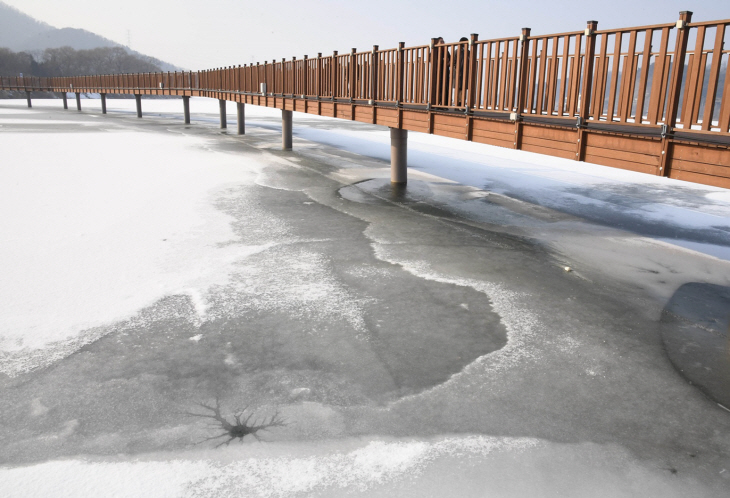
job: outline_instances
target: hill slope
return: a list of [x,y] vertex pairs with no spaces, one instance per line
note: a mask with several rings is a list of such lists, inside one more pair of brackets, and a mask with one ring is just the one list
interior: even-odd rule
[[21,44],[27,39],[38,36],[45,32],[57,29],[52,26],[37,20],[4,3],[0,2],[0,46],[6,47],[12,50],[17,51],[22,50]]
[[57,49],[63,47],[70,47],[76,50],[89,50],[97,48],[116,47],[121,47],[129,54],[146,60],[166,71],[180,70],[180,68],[169,63],[141,54],[113,41],[84,29],[68,28],[57,28],[43,22],[39,21],[0,1],[0,47],[5,47],[15,52],[29,52],[37,54],[47,49]]

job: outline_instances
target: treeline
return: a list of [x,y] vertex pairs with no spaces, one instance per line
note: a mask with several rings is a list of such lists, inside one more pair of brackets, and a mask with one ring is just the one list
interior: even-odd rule
[[106,47],[87,50],[76,50],[70,47],[48,48],[41,52],[14,52],[6,48],[0,48],[0,76],[20,76],[18,75],[45,77],[129,73],[157,72],[161,70],[154,59],[128,53],[123,47]]

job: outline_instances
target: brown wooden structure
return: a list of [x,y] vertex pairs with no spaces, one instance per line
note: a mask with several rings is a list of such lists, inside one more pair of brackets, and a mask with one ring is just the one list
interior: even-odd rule
[[551,155],[710,185],[730,188],[730,80],[727,76],[729,51],[725,46],[730,20],[692,23],[692,12],[682,12],[677,22],[630,28],[599,30],[595,21],[589,21],[585,30],[534,37],[527,27],[516,37],[479,41],[476,34],[466,41],[442,44],[433,39],[429,45],[371,50],[276,61],[199,71],[42,78],[30,77],[1,77],[0,88],[10,90],[114,94],[200,96],[363,122]]

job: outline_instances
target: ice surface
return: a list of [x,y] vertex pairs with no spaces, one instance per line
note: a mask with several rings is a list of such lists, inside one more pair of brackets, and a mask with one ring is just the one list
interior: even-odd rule
[[[3,380],[1,496],[463,496],[717,496],[727,489],[727,416],[673,371],[655,331],[664,304],[679,286],[694,281],[730,286],[727,256],[730,201],[726,190],[415,133],[409,134],[410,187],[400,194],[388,185],[388,130],[294,113],[295,153],[279,153],[280,111],[247,105],[247,137],[218,130],[216,100],[191,99],[192,126],[182,125],[180,100],[143,100],[144,120],[136,120],[133,100],[108,100],[109,115],[101,117],[99,100],[87,99],[82,113],[60,110],[60,101],[0,103],[0,142],[4,154],[0,177],[0,234],[3,372],[17,377]],[[291,424],[268,433],[263,444],[237,444],[212,450],[217,441],[194,445],[221,430],[183,413],[218,394],[229,411],[251,404],[264,410],[278,407]],[[229,105],[229,126],[234,129],[235,106]],[[475,355],[491,339],[497,346]]]
[[[35,132],[20,130],[0,134],[4,160],[0,175],[0,232],[4,234],[0,252],[3,277],[0,293],[5,308],[0,320],[0,346],[4,352],[27,352],[1,368],[8,375],[32,368],[41,360],[29,356],[33,350],[51,345],[57,349],[80,332],[131,316],[137,310],[168,294],[205,292],[213,283],[225,283],[234,263],[261,249],[256,245],[225,244],[234,240],[227,216],[209,204],[219,190],[254,178],[262,166],[250,157],[243,166],[233,155],[218,153],[216,161],[210,161],[204,139],[179,136],[153,136],[142,133],[124,132],[112,135],[100,129],[90,131],[82,143],[69,141],[67,134],[45,133],[43,147],[38,147]],[[173,158],[168,154],[172,148],[183,153]]]

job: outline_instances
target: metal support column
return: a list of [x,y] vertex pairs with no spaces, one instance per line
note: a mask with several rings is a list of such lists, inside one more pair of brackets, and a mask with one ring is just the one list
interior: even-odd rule
[[184,123],[186,124],[190,124],[190,108],[189,104],[190,98],[189,96],[183,96],[182,99],[183,99],[184,111]]
[[68,108],[67,94],[66,92],[62,92],[63,106],[63,108],[67,110]]
[[77,109],[79,111],[81,111],[81,103],[80,94],[81,93],[77,92],[75,94]]
[[241,135],[245,135],[245,103],[239,102],[237,104],[237,134]]
[[293,111],[287,110],[282,110],[282,150],[292,150],[292,115]]
[[227,127],[226,112],[226,101],[222,99],[219,99],[220,124],[220,128],[222,129],[226,129]]
[[27,104],[28,108],[32,108],[31,96],[31,92],[30,91],[26,91],[27,100]]
[[100,93],[101,101],[102,114],[106,114],[107,113],[106,104],[106,94],[104,93]]
[[391,144],[391,183],[396,184],[407,184],[407,130],[394,128],[390,128]]
[[142,111],[141,94],[135,94],[136,105],[137,115],[138,118],[142,118]]

